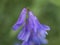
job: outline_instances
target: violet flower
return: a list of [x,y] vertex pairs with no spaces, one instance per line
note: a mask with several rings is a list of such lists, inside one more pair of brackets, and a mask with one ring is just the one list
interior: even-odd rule
[[21,13],[17,21],[13,26],[13,30],[18,30],[18,28],[22,25],[23,25],[24,22],[26,17],[27,9],[25,7],[21,12]]
[[[18,35],[18,37],[17,35],[18,40],[22,40],[23,41],[22,45],[36,45],[47,44],[48,42],[46,39],[46,37],[47,33],[48,35],[47,30],[50,30],[50,27],[40,23],[36,17],[36,16],[33,15],[35,14],[31,13],[33,12],[25,8],[24,7],[17,21],[13,26],[13,30],[18,30],[19,27],[23,25],[22,29]],[[25,17],[28,16],[28,18]],[[26,15],[27,14],[29,15]]]

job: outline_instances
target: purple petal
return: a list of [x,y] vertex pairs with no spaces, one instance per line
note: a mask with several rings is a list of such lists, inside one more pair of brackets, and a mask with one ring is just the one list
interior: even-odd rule
[[37,25],[36,25],[38,29],[43,30],[50,30],[50,27],[46,25],[40,24],[40,23],[36,17],[35,20],[35,21]]
[[47,44],[49,42],[44,38],[40,37],[40,40],[41,44]]
[[20,43],[16,42],[12,45],[22,45]]
[[20,40],[28,41],[30,35],[30,31],[25,29],[25,28],[24,26],[23,30],[19,31],[21,32],[19,33],[17,38]]
[[32,38],[32,40],[34,43],[35,44],[40,45],[40,41],[38,37],[39,36],[34,34]]
[[26,17],[27,9],[25,8],[24,7],[17,21],[13,26],[13,28],[12,26],[13,30],[17,30],[24,22]]
[[14,24],[12,28],[13,30],[17,30],[21,25],[22,24]]
[[23,42],[22,45],[34,45],[33,42],[29,41],[30,42]]
[[47,44],[49,42],[42,36],[46,34],[41,33],[43,34],[39,36],[36,34],[34,34],[32,38],[34,39],[32,39],[34,43],[35,44],[39,44],[37,45],[43,44]]
[[38,30],[38,35],[37,33],[38,37],[46,38],[46,34],[47,35],[49,34],[44,30]]
[[26,17],[27,9],[25,8],[24,7],[19,17],[17,22],[22,23],[23,23]]
[[28,43],[24,42],[23,41],[22,45],[30,45]]
[[42,24],[41,23],[41,28],[43,28],[45,30],[50,30],[50,27],[46,25]]
[[29,12],[30,22],[32,26],[34,31],[36,32],[37,31],[37,27],[35,19],[36,18],[32,12],[30,10]]

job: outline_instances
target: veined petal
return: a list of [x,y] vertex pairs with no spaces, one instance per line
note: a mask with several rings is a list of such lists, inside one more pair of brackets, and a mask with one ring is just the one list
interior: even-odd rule
[[40,37],[40,40],[41,44],[47,44],[48,42],[49,41],[44,38]]
[[35,19],[36,18],[32,12],[30,10],[29,13],[29,17],[31,21],[30,21],[34,31],[37,32],[37,27]]
[[26,42],[23,42],[22,45],[30,45]]
[[25,9],[24,7],[18,19],[19,24],[20,23],[23,23],[26,17],[27,11],[26,7]]
[[42,24],[41,23],[41,28],[43,28],[45,30],[50,30],[50,27],[46,25]]
[[25,41],[21,44],[24,45],[33,45],[35,44],[31,41],[25,42]]
[[29,32],[26,32],[22,30],[18,35],[18,39],[21,40],[28,41],[30,34]]
[[24,22],[26,17],[27,9],[25,8],[24,7],[17,21],[13,26],[13,28],[12,26],[13,30],[17,30]]
[[40,41],[38,37],[39,36],[34,34],[32,38],[32,42],[33,41],[35,45],[40,45]]
[[33,21],[29,16],[29,24],[32,29],[34,26]]
[[17,30],[21,25],[22,24],[14,24],[12,28],[13,30]]
[[19,39],[17,40],[24,40],[25,32],[25,28],[23,28],[19,33],[17,38]]
[[43,44],[47,44],[49,42],[42,36],[44,35],[40,36],[42,35],[38,36],[38,34],[34,34],[32,38],[32,40],[34,43],[35,44],[39,44],[37,45]]
[[40,23],[36,17],[35,20],[35,21],[37,25],[37,28],[41,30],[50,30],[50,27],[46,25],[40,24]]
[[18,35],[18,39],[21,40],[28,41],[30,34],[30,29],[29,31],[27,25],[26,24],[25,26],[20,32]]
[[38,37],[46,38],[46,34],[47,35],[49,34],[44,30],[38,30],[38,34],[37,32]]

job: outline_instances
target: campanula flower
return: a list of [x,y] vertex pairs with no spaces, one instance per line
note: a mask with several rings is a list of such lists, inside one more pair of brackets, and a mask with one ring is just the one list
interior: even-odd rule
[[[19,32],[18,37],[17,35],[18,40],[22,40],[22,42],[23,40],[22,45],[36,45],[47,44],[48,42],[46,39],[46,35],[48,35],[47,31],[50,30],[50,27],[46,25],[40,23],[37,18],[33,13],[33,12],[25,8],[24,7],[17,21],[13,26],[13,28],[12,26],[13,30],[18,30],[19,27],[22,26],[22,30]],[[27,14],[28,14],[29,15],[27,15]],[[27,17],[28,16],[28,19]]]
[[26,17],[27,9],[25,7],[21,12],[21,13],[17,21],[13,26],[13,30],[18,30],[18,28],[22,25],[23,25],[24,22]]

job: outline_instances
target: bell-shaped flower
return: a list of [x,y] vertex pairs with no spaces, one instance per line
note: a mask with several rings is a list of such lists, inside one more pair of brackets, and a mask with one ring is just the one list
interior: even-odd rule
[[[21,13],[16,23],[16,24],[13,25],[13,30],[17,30],[21,25],[22,27],[22,29],[19,33],[17,37],[19,39],[17,40],[22,40],[23,41],[22,45],[36,45],[47,44],[48,42],[46,39],[46,35],[48,35],[47,31],[50,30],[50,27],[46,25],[40,23],[37,18],[33,13],[33,12],[25,8],[24,8]],[[26,16],[27,16],[29,17],[27,18]],[[27,15],[25,14],[29,14]],[[24,26],[22,26],[22,25],[23,25]]]

